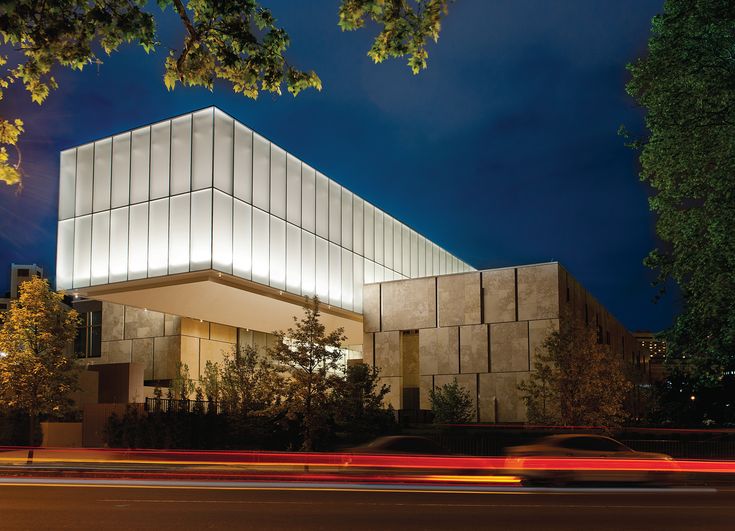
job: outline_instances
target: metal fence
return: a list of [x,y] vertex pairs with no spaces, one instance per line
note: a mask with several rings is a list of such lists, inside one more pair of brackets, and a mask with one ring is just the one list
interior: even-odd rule
[[146,398],[145,407],[145,411],[151,413],[194,413],[198,411],[205,413],[222,413],[223,409],[221,403],[204,400],[177,399],[161,398]]

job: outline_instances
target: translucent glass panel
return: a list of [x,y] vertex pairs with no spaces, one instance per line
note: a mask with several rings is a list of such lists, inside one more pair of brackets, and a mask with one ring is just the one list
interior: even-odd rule
[[232,196],[233,190],[234,138],[234,120],[218,109],[215,109],[214,114],[214,187]]
[[253,134],[251,130],[239,123],[235,121],[234,130],[234,154],[233,158],[234,162],[234,179],[233,188],[235,197],[248,203],[252,203],[253,183]]
[[329,182],[326,176],[316,171],[316,234],[326,239],[329,237]]
[[171,176],[170,191],[172,195],[188,192],[191,188],[191,164],[192,152],[191,148],[192,132],[192,117],[190,114],[171,120]]
[[92,212],[93,180],[94,144],[88,144],[77,148],[76,165],[76,192],[75,215],[79,216],[88,214]]
[[264,138],[256,133],[253,133],[253,206],[257,207],[264,211],[268,211],[270,207],[270,143]]
[[336,183],[332,181],[329,181],[329,240],[337,245],[341,245],[341,224],[342,220],[341,213],[341,187]]
[[233,226],[233,274],[247,279],[251,279],[251,267],[252,261],[251,257],[252,243],[252,208],[248,203],[234,199]]
[[418,242],[418,234],[414,231],[410,231],[410,277],[413,278],[417,277],[419,275]]
[[342,288],[341,277],[341,248],[337,245],[330,242],[329,245],[329,303],[335,305],[340,305],[342,301],[341,288]]
[[364,255],[364,247],[363,243],[364,233],[364,201],[360,198],[354,195],[353,202],[353,249],[356,254],[360,255]]
[[364,278],[364,260],[361,256],[353,255],[353,283],[354,287],[353,294],[353,308],[355,312],[361,313],[362,311],[363,298],[362,293]]
[[316,263],[315,267],[316,279],[316,287],[315,285],[316,294],[322,301],[329,301],[329,251],[328,242],[322,238],[316,237]]
[[190,270],[192,271],[212,268],[211,267],[212,235],[212,189],[195,192],[191,193],[191,217],[190,250]]
[[288,222],[297,226],[301,226],[301,208],[302,204],[301,187],[301,162],[289,153],[287,156],[287,176],[286,191],[287,195],[286,206],[286,218]]
[[156,199],[169,196],[170,168],[171,126],[170,120],[153,125],[151,128],[151,149],[150,172],[150,199]]
[[393,268],[393,243],[394,223],[394,219],[387,215],[384,215],[384,263],[388,268]]
[[131,150],[130,189],[130,203],[138,203],[149,199],[150,142],[150,128],[146,127],[132,131]]
[[111,180],[112,158],[112,139],[108,138],[95,142],[94,150],[94,165],[93,208],[94,213],[110,209]]
[[270,181],[270,213],[282,219],[286,219],[286,155],[285,151],[271,143]]
[[169,215],[169,235],[168,250],[169,274],[188,272],[189,268],[190,221],[190,215],[191,199],[190,194],[181,194],[170,198]]
[[418,276],[421,277],[426,276],[426,239],[422,236],[418,236]]
[[91,265],[91,285],[105,284],[108,282],[109,274],[109,260],[110,212],[108,211],[93,214],[92,222]]
[[365,259],[364,262],[364,283],[367,284],[375,282],[375,265],[372,261]]
[[269,284],[269,271],[270,239],[269,235],[270,227],[270,223],[268,214],[256,208],[252,208],[252,280],[267,285]]
[[169,235],[169,199],[167,198],[150,202],[149,207],[148,257],[148,277],[166,275],[168,271],[168,251],[169,247],[168,243]]
[[301,272],[302,277],[301,286],[303,295],[313,296],[316,292],[316,263],[315,236],[308,232],[302,230],[302,234],[301,261],[302,259]]
[[130,206],[129,215],[128,265],[128,280],[143,278],[147,277],[148,263],[147,259],[148,243],[148,203],[142,203]]
[[395,269],[395,271],[401,274],[406,276],[410,275],[410,261],[411,257],[410,248],[410,230],[407,226],[402,226],[402,267],[399,269]]
[[59,221],[58,226],[57,258],[56,269],[57,289],[69,289],[73,287],[74,238],[74,219]]
[[[393,260],[392,269],[396,271],[400,271],[402,266],[402,234],[401,225],[398,221],[394,221],[393,226]],[[390,263],[386,265],[390,267]]]
[[353,248],[353,232],[352,228],[353,218],[353,194],[342,187],[341,230],[341,243],[342,247],[352,251]]
[[109,282],[117,282],[127,280],[128,264],[128,241],[129,219],[129,210],[126,206],[118,209],[112,210],[110,214],[110,247]]
[[212,267],[219,271],[227,273],[232,273],[233,231],[233,197],[223,193],[218,190],[214,190],[213,202],[212,233]]
[[124,133],[113,137],[112,181],[111,188],[111,207],[114,208],[129,204],[130,182],[130,133]]
[[441,266],[440,262],[441,258],[441,251],[436,245],[432,244],[433,258],[433,270],[432,274],[437,275],[441,274]]
[[89,286],[90,282],[91,248],[91,236],[92,220],[90,215],[75,218],[74,231],[73,275],[73,287],[80,287]]
[[345,249],[341,249],[341,307],[345,309],[352,310],[353,306],[353,253]]
[[363,240],[364,248],[364,256],[372,260],[374,256],[374,208],[370,203],[364,203],[364,236]]
[[70,149],[62,152],[60,156],[60,180],[59,203],[59,219],[62,220],[74,217],[75,213],[75,190],[76,168],[76,149]]
[[285,289],[286,271],[286,234],[285,221],[272,216],[270,218],[270,263],[269,267],[270,277],[270,286],[280,289]]
[[301,294],[301,269],[302,265],[301,248],[301,229],[293,224],[287,223],[286,236],[286,289],[290,292],[296,294]]
[[315,170],[303,163],[302,168],[302,228],[314,234],[316,225],[316,197]]
[[192,114],[192,190],[196,190],[211,187],[213,183],[213,109],[209,108]]
[[384,213],[377,209],[375,209],[374,220],[374,235],[375,239],[374,248],[374,258],[377,263],[385,264],[384,259]]

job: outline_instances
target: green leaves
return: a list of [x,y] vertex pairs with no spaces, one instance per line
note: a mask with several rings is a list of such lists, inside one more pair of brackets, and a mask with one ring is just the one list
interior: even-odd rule
[[[694,3],[683,0],[668,0],[661,15],[654,17],[647,55],[628,66],[632,77],[625,89],[646,111],[647,137],[638,141],[640,149],[641,179],[653,187],[650,208],[657,216],[656,232],[662,243],[647,257],[645,264],[658,271],[659,286],[672,279],[678,284],[683,296],[683,308],[674,325],[667,333],[670,369],[681,371],[680,360],[687,358],[687,384],[696,395],[697,389],[712,388],[729,371],[735,370],[735,238],[735,157],[735,12],[729,0],[704,0]],[[699,412],[702,418],[735,421],[735,412],[702,405]]]
[[459,385],[455,377],[453,381],[440,387],[432,388],[429,392],[429,396],[435,424],[459,424],[471,422],[476,420],[473,402],[468,391]]
[[414,74],[418,74],[421,70],[426,68],[428,55],[426,48],[429,40],[437,41],[440,33],[442,17],[447,15],[449,0],[343,0],[339,10],[339,20],[338,24],[343,31],[353,31],[364,27],[367,19],[382,27],[367,55],[376,63],[380,63],[389,58],[408,57],[407,64]]

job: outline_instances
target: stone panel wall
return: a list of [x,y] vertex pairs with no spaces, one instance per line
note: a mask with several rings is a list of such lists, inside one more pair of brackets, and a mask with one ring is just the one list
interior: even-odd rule
[[436,325],[436,281],[434,277],[418,279],[409,284],[402,282],[389,282],[381,284],[381,304],[383,308],[381,329],[385,331],[390,330],[406,330],[432,327]]

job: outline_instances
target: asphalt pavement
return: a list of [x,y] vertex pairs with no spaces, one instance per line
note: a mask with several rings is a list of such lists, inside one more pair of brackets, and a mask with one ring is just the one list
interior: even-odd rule
[[396,485],[263,484],[249,483],[136,482],[103,481],[93,486],[80,481],[3,479],[0,483],[0,527],[3,531],[60,529],[147,530],[255,529],[260,530],[359,530],[470,529],[535,530],[580,529],[611,530],[664,529],[731,530],[735,524],[735,489],[690,488],[682,489],[482,489],[457,490],[440,487],[423,489]]

